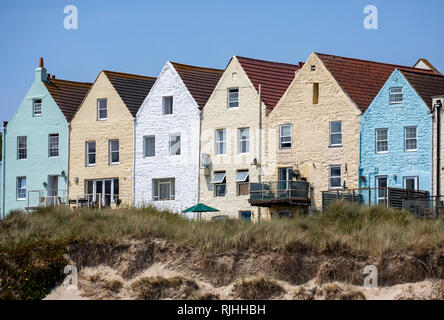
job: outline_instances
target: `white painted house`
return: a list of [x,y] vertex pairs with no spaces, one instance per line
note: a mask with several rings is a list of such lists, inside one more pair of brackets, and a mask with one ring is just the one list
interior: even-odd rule
[[199,199],[200,130],[201,116],[201,111],[217,84],[224,70],[211,69],[185,65],[167,61],[154,85],[137,113],[135,129],[135,205],[139,206],[152,204],[158,208],[179,212],[198,203]]

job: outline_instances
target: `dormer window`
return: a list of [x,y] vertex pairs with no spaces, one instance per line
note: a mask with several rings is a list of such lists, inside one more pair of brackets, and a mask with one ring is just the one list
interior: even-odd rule
[[98,113],[98,120],[107,120],[107,99],[98,99],[97,103]]
[[172,96],[162,97],[162,102],[163,114],[165,115],[169,114],[173,114],[173,98]]
[[390,104],[399,104],[403,102],[403,91],[402,87],[393,87],[395,88],[390,88],[390,92],[389,96]]
[[34,99],[33,102],[33,115],[36,116],[41,116],[42,114],[42,103],[41,99]]

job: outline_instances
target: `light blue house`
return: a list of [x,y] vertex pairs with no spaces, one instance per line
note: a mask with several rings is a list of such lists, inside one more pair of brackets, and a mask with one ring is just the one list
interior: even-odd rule
[[91,86],[91,83],[82,83],[56,79],[47,74],[41,57],[39,66],[35,71],[35,79],[17,111],[9,123],[4,122],[3,129],[3,156],[1,200],[3,218],[12,210],[20,210],[31,207],[55,204],[60,201],[66,200],[67,191],[69,134],[69,122]]
[[[439,91],[444,90],[442,86],[444,77],[441,75],[418,71],[407,71],[396,69],[389,78],[361,118],[360,127],[360,159],[359,180],[360,188],[382,188],[386,187],[428,191],[432,195],[432,96],[439,94]],[[385,204],[385,190],[361,191],[366,203],[370,199],[372,203]]]

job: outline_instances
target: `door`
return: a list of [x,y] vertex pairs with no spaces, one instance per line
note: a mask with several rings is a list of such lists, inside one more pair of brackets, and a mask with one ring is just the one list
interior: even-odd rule
[[376,187],[378,188],[376,192],[377,196],[377,204],[382,205],[387,205],[386,196],[387,198],[387,193],[388,181],[386,176],[382,177],[376,177]]
[[282,190],[288,190],[289,188],[289,181],[293,180],[292,179],[293,172],[293,168],[289,167],[287,168],[279,168],[279,189]]
[[58,202],[57,203],[58,191],[58,176],[53,175],[55,176],[48,176],[47,198],[46,202],[47,206],[55,206]]

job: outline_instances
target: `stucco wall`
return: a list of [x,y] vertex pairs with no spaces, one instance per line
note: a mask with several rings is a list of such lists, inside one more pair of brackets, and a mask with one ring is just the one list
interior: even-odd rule
[[[4,191],[3,211],[6,215],[10,210],[23,209],[28,205],[28,200],[17,200],[16,190],[17,186],[17,177],[26,177],[27,191],[36,190],[47,192],[47,187],[42,184],[48,181],[48,175],[58,175],[58,195],[66,195],[67,187],[67,179],[60,176],[63,171],[68,172],[68,122],[41,80],[46,78],[46,70],[37,68],[35,75],[35,80],[19,107],[4,131],[4,142],[3,163],[5,172],[4,179],[5,186]],[[48,144],[49,134],[59,134],[59,157],[49,157]],[[27,136],[27,159],[17,160],[17,136]],[[33,117],[33,100],[36,98],[42,99],[42,116]],[[40,203],[38,193],[31,193],[29,199],[29,206],[36,206]]]
[[[199,147],[200,113],[197,104],[185,86],[171,63],[167,62],[150,92],[138,112],[136,124],[136,155],[135,178],[135,197],[137,205],[152,204],[160,208],[168,209],[174,212],[179,212],[198,203]],[[152,179],[161,179],[163,178],[175,178],[175,200],[165,201],[153,201],[152,186]],[[181,154],[173,156],[169,155],[169,134],[181,134]],[[155,136],[155,157],[144,157],[144,136]],[[162,96],[173,96],[173,114],[163,115],[162,108]]]
[[[204,175],[202,170],[200,174],[200,202],[220,210],[219,215],[227,215],[234,218],[239,218],[239,211],[251,211],[253,220],[258,218],[258,207],[251,207],[248,201],[249,195],[237,196],[235,179],[237,170],[249,170],[249,182],[258,182],[259,169],[252,163],[255,158],[262,162],[258,157],[259,115],[259,96],[237,59],[233,57],[203,110],[202,119],[201,146],[201,153],[209,154],[211,162],[209,175]],[[226,171],[227,194],[223,197],[215,197],[214,187],[210,182],[215,171]],[[250,127],[250,152],[246,154],[238,154],[238,128],[245,128]],[[215,144],[215,133],[217,129],[226,129],[227,151],[225,155],[216,155]],[[239,87],[239,107],[229,109],[227,105],[228,88]],[[262,103],[262,122],[264,127],[266,115],[265,104]],[[263,218],[267,215],[266,210],[261,209],[261,217]],[[263,146],[262,151],[263,155],[261,160],[265,159],[265,151]]]
[[[359,186],[364,187],[376,188],[376,176],[388,176],[388,187],[404,188],[404,177],[419,177],[419,189],[432,192],[431,179],[431,147],[432,121],[429,109],[415,91],[408,83],[399,71],[395,70],[361,118],[361,157],[360,161],[361,173],[367,180]],[[417,126],[417,142],[418,150],[414,152],[405,152],[405,130],[406,126]],[[377,128],[388,128],[388,153],[376,154],[376,132]],[[399,104],[389,104],[389,92],[391,87],[403,87],[403,102]],[[373,191],[374,198],[374,202],[376,195]]]
[[[274,137],[273,143],[275,147],[269,146],[269,167],[274,169],[267,175],[266,180],[278,181],[278,167],[292,167],[299,170],[312,186],[312,208],[320,209],[322,204],[322,196],[321,192],[329,190],[329,165],[342,165],[342,178],[348,188],[357,188],[359,157],[359,119],[361,112],[328,71],[316,54],[312,54],[298,73],[281,100],[269,116],[269,137]],[[342,121],[342,147],[329,147],[329,121]],[[293,124],[292,139],[292,149],[279,150],[279,127],[283,124]],[[313,83],[319,83],[319,104],[313,104]],[[316,70],[312,71],[310,66],[315,66]]]
[[[131,114],[105,74],[102,71],[71,122],[70,140],[69,179],[69,188],[70,198],[85,195],[85,180],[108,178],[119,178],[119,194],[123,204],[132,205],[133,185],[132,181],[133,169],[133,154],[134,122]],[[86,141],[96,141],[96,166],[86,167]],[[119,164],[115,165],[109,164],[109,140],[119,139]],[[108,119],[103,121],[97,121],[97,100],[101,98],[108,98]],[[78,184],[73,180],[78,177]]]

